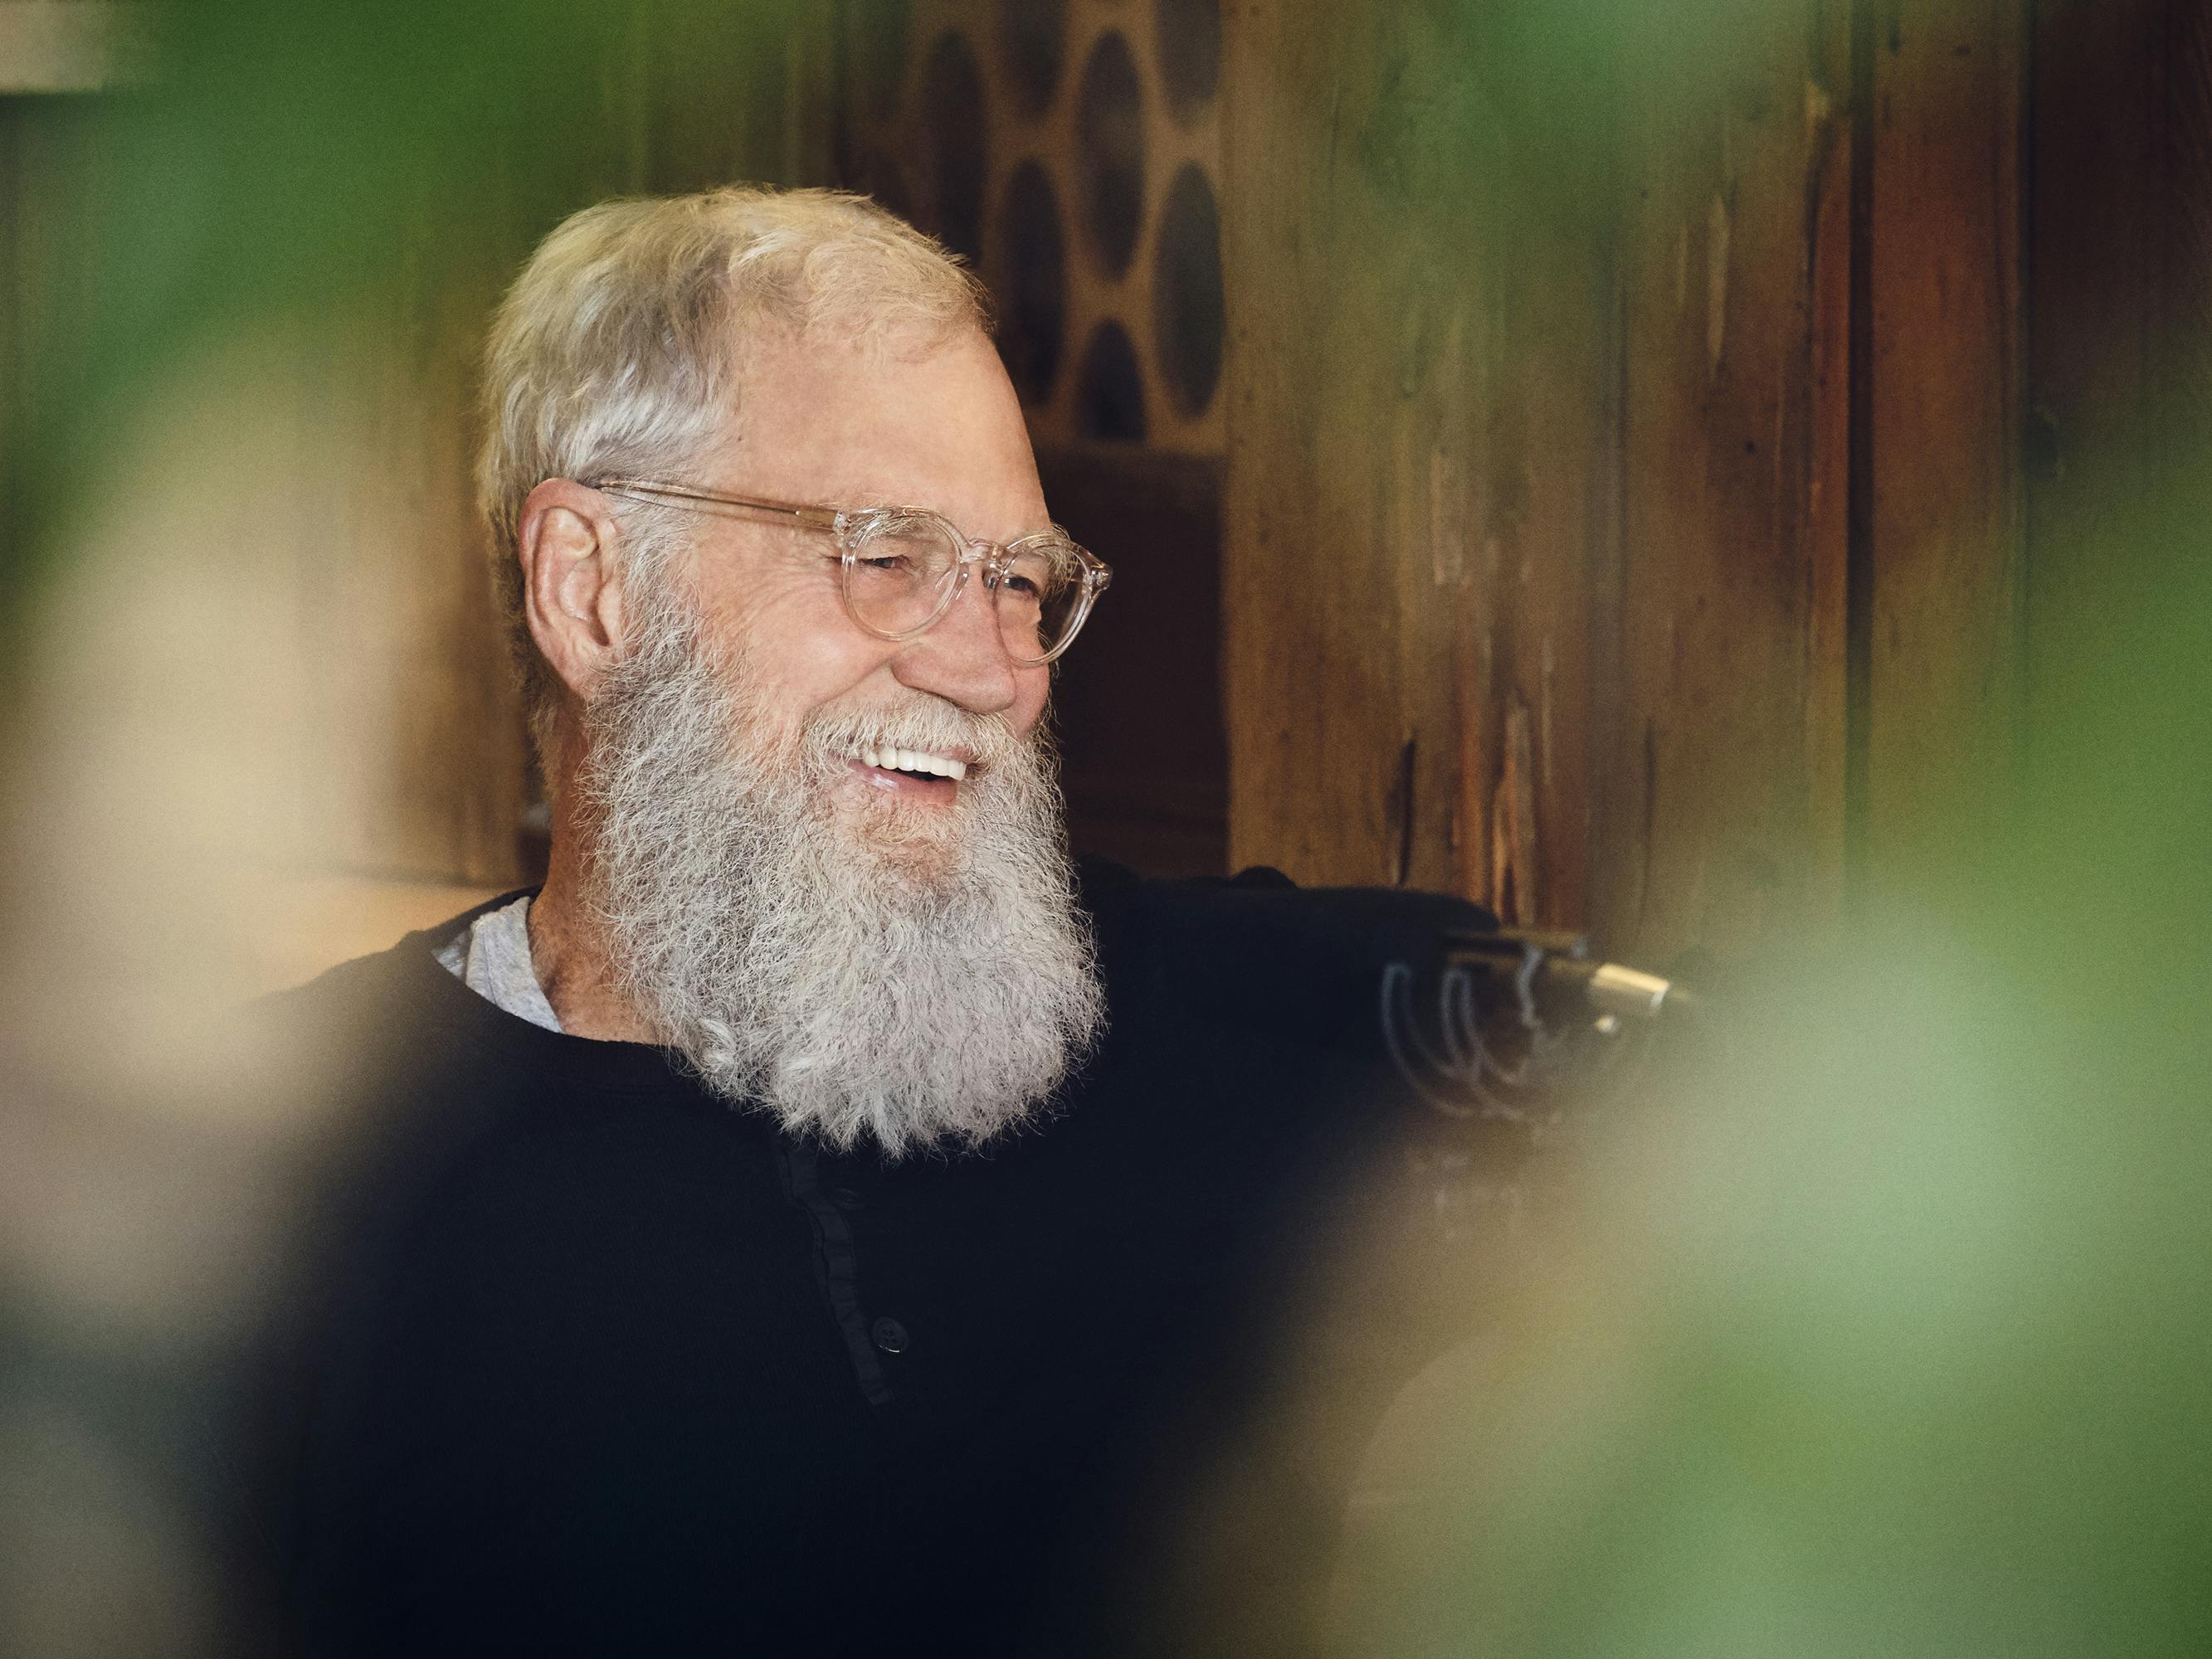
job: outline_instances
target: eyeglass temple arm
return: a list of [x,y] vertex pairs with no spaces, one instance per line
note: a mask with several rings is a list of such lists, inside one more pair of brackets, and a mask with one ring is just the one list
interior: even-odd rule
[[[702,511],[717,508],[758,512],[787,518],[804,527],[836,532],[842,515],[836,509],[708,494],[645,480],[618,477],[592,481],[588,486],[612,493],[631,495]],[[1111,585],[1112,568],[1085,550],[1079,550],[1084,553],[1085,577],[1094,599]]]
[[841,515],[834,509],[713,495],[642,480],[611,478],[595,481],[589,486],[609,493],[633,495],[701,511],[738,509],[787,518],[803,527],[835,532]]

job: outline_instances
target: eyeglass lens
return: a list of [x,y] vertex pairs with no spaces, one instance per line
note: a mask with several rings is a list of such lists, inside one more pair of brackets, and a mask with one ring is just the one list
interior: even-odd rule
[[[957,577],[963,548],[944,527],[928,520],[886,517],[862,526],[853,532],[845,573],[846,595],[856,617],[866,626],[887,635],[903,635],[927,626],[940,611]],[[1009,562],[994,598],[999,625],[1009,653],[1018,659],[1038,660],[1061,646],[1082,618],[1085,588],[1074,554],[1065,547],[1048,544],[1022,550]]]

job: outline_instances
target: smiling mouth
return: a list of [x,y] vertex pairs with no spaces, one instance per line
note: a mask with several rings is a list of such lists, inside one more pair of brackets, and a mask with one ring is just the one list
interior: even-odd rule
[[956,754],[938,754],[935,750],[908,750],[891,744],[858,744],[845,750],[845,763],[880,790],[894,790],[950,800],[969,772],[969,763]]
[[893,776],[917,781],[958,782],[966,777],[969,763],[954,756],[888,745],[857,745],[848,751],[847,760]]

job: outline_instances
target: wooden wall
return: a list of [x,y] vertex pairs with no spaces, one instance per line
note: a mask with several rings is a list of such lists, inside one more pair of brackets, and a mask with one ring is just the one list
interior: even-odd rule
[[[2140,460],[2151,402],[2142,367],[2203,298],[2203,214],[2175,211],[2209,132],[2201,4],[2026,5],[2019,0],[1719,0],[1530,46],[1530,4],[1374,9],[1244,0],[1228,8],[1224,180],[1231,324],[1224,590],[1233,862],[1277,862],[1304,880],[1452,885],[1518,921],[1592,930],[1607,947],[1664,962],[1696,947],[1730,958],[1845,914],[1852,895],[1908,878],[1924,845],[2001,806],[2027,718],[2033,607],[2114,496],[2098,447]],[[1515,87],[1564,70],[1578,150]],[[2066,490],[2050,483],[2069,445],[2081,462]]]
[[[1535,25],[1636,9],[1498,0],[1396,8],[1229,0],[1216,78],[1194,100],[1151,8],[851,3],[799,26],[767,58],[750,26],[633,0],[617,52],[574,95],[603,140],[583,171],[550,184],[530,167],[526,135],[484,158],[505,203],[465,260],[437,242],[428,210],[352,319],[353,347],[301,351],[286,374],[298,410],[346,409],[344,460],[303,413],[287,457],[305,738],[281,787],[299,872],[324,883],[347,945],[527,872],[530,786],[465,501],[473,357],[484,313],[537,234],[583,200],[740,177],[850,179],[908,127],[884,82],[914,94],[947,32],[964,30],[982,82],[983,264],[1007,295],[1030,279],[1000,220],[1025,163],[1059,184],[1066,331],[1034,400],[1057,500],[1126,575],[1061,684],[1075,805],[1107,848],[1170,872],[1267,861],[1309,881],[1401,882],[1470,892],[1514,919],[1591,929],[1611,948],[1663,961],[1694,946],[1731,956],[1844,913],[1850,895],[1909,866],[1929,827],[1993,809],[2064,618],[2091,605],[2125,501],[2192,453],[2206,376],[2212,69],[2201,0],[1715,0],[1552,40]],[[1182,415],[1148,368],[1154,441],[1117,447],[1081,425],[1079,358],[1098,323],[1118,318],[1150,366],[1168,326],[1147,274],[1171,183],[1188,164],[1216,175],[1230,334],[1219,391]],[[18,434],[71,286],[55,134],[102,94],[0,99],[4,420]],[[1121,278],[1090,270],[1078,208],[1097,184],[1073,100],[1108,33],[1121,29],[1139,69],[1138,250]],[[666,95],[726,59],[726,100]],[[904,185],[928,219],[933,161]],[[1060,15],[1056,65],[1029,52]]]
[[1946,839],[1960,819],[2002,803],[2023,710],[2021,592],[2024,553],[2020,449],[2026,398],[2025,109],[2028,9],[2015,0],[1930,4],[1877,7],[1864,24],[1862,73],[1872,106],[1868,211],[1854,256],[1864,262],[1856,465],[1862,482],[1853,625],[1863,630],[1854,662],[1854,832],[1862,836],[1855,876],[1878,880],[1926,834]]
[[[1230,56],[1238,89],[1225,148],[1232,309],[1226,610],[1234,859],[1279,863],[1303,879],[1447,885],[1486,899],[1512,921],[1585,927],[1646,952],[1759,936],[1775,915],[1833,903],[1842,821],[1850,143],[1848,34],[1770,7],[1735,35],[1695,99],[1609,55],[1590,62],[1579,114],[1608,122],[1590,154],[1555,162],[1542,128],[1514,113],[1468,128],[1466,154],[1407,182],[1389,171],[1389,127],[1403,106],[1483,109],[1481,38],[1425,40],[1413,22],[1256,3],[1233,9]],[[1474,188],[1442,211],[1423,192],[1505,173],[1519,188]],[[1448,258],[1415,252],[1403,228],[1427,216]],[[1330,113],[1324,154],[1313,155],[1312,111]]]

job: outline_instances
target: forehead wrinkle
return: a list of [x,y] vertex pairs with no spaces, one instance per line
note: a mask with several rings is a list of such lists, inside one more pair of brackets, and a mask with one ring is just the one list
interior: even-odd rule
[[[1007,542],[1050,528],[1025,434],[988,338],[977,334],[970,354],[960,336],[911,356],[870,349],[877,342],[815,342],[787,334],[748,344],[750,373],[738,376],[747,395],[716,456],[714,489],[800,505],[847,509],[913,506],[937,513],[967,534]],[[933,396],[951,398],[952,427],[912,418],[913,409]],[[1026,500],[1017,502],[1006,492],[1012,483]],[[989,408],[1002,391],[1006,410]]]

